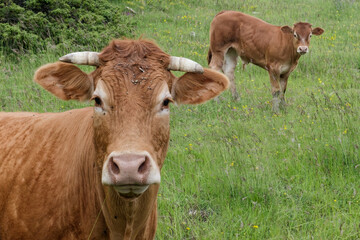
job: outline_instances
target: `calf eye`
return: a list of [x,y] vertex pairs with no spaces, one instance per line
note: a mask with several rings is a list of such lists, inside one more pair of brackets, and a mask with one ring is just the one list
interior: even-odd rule
[[294,37],[297,38],[297,34],[295,33],[294,32]]
[[170,101],[169,99],[165,99],[163,103],[163,106],[166,107],[169,105]]
[[163,99],[165,100],[163,101],[161,109],[164,110],[165,109],[169,109],[169,105],[171,101],[172,102],[174,101],[168,98],[165,98],[167,99]]
[[96,96],[93,98],[95,102],[95,106],[100,107],[102,107],[102,102],[100,98]]

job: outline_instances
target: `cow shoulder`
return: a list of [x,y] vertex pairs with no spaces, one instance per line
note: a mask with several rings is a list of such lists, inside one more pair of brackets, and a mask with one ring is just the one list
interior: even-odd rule
[[72,64],[66,63],[58,62],[45,65],[39,68],[36,72],[34,76],[34,81],[39,84],[45,89],[57,97],[64,100],[70,100],[70,99],[82,101],[90,99],[93,91],[93,81],[91,76],[81,70],[76,66]]
[[172,96],[174,100],[177,104],[199,104],[207,101],[215,97],[228,88],[229,84],[229,81],[226,76],[221,73],[214,70],[209,69],[205,68],[203,73],[186,73],[174,82],[172,89]]

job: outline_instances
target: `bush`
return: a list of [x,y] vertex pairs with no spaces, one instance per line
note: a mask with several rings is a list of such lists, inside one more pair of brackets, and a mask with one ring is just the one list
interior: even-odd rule
[[0,50],[5,54],[16,54],[30,52],[37,53],[49,47],[64,47],[67,49],[89,49],[98,50],[105,46],[112,38],[132,37],[135,26],[135,23],[130,16],[125,15],[123,10],[118,6],[114,6],[104,0],[89,0],[85,1],[79,0],[5,0],[5,3],[0,3]]

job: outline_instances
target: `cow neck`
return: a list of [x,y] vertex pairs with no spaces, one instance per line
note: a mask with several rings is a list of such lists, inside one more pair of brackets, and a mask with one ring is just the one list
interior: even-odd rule
[[125,217],[126,221],[125,228],[124,239],[131,239],[133,232],[134,226],[133,228],[134,223],[135,211],[136,201],[130,201],[132,202],[127,202],[125,203],[126,207]]
[[292,62],[296,64],[297,64],[299,59],[300,59],[301,55],[297,52],[297,49],[294,49],[294,53],[292,58]]
[[157,205],[156,202],[156,197],[158,189],[157,185],[149,186],[149,189],[139,197],[132,200],[128,200],[121,197],[110,186],[103,186],[104,191],[105,203],[102,210],[110,235],[110,239],[133,239],[137,238],[139,234],[144,234],[148,224],[152,224],[155,229],[156,227],[156,222],[150,223],[148,220],[152,214],[156,214]]

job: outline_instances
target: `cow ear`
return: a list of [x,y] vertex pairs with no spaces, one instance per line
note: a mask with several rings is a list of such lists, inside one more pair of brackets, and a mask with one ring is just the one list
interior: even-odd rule
[[205,68],[203,73],[186,73],[182,76],[173,84],[172,89],[172,97],[177,104],[198,104],[203,103],[215,97],[228,88],[229,84],[229,81],[225,75],[217,71]]
[[287,26],[282,26],[281,29],[281,31],[285,33],[289,33],[292,34],[293,33],[293,29],[290,27],[286,25]]
[[312,30],[312,34],[315,35],[319,35],[323,34],[324,30],[322,28],[318,27],[317,27],[313,29]]
[[69,100],[71,99],[81,101],[89,100],[91,98],[93,90],[93,82],[91,77],[76,66],[72,64],[66,63],[58,62],[56,63],[48,64],[41,67],[35,72],[34,81],[39,84],[45,89],[57,97],[64,100]]

